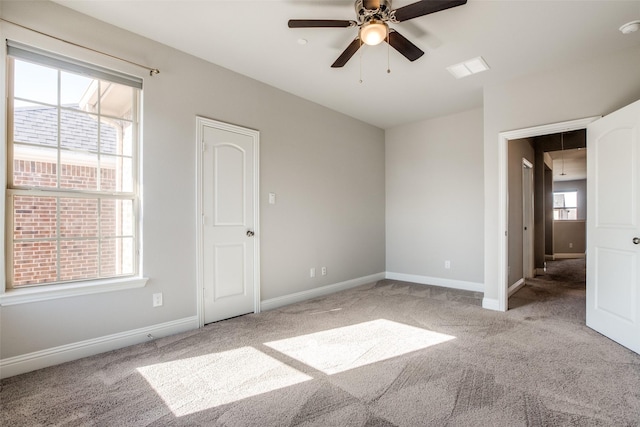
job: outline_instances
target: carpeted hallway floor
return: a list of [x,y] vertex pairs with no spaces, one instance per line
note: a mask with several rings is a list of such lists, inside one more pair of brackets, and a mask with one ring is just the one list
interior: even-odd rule
[[548,274],[531,280],[510,299],[510,312],[499,313],[481,309],[481,294],[386,280],[280,309],[212,324],[197,330],[3,380],[0,384],[0,424],[4,426],[83,425],[108,426],[389,426],[635,426],[640,425],[640,357],[584,326],[585,306],[584,259],[549,262]]

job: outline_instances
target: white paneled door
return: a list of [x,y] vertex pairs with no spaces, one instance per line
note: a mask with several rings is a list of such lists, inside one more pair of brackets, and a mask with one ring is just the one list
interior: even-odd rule
[[588,205],[587,212],[587,297],[586,320],[588,326],[635,352],[640,353],[640,100],[594,122],[587,127],[588,165],[587,194]]
[[252,312],[258,311],[258,237],[257,233],[258,217],[257,183],[258,171],[257,152],[258,132],[222,123],[199,118],[198,125],[201,154],[200,200],[201,216],[201,267],[203,294],[204,324]]

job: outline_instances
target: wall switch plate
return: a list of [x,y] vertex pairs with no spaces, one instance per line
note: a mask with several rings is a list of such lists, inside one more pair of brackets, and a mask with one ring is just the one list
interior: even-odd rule
[[268,203],[272,205],[276,204],[276,193],[270,192],[268,195]]
[[156,293],[154,294],[153,295],[153,307],[158,307],[163,305],[163,294],[161,293]]
[[321,275],[324,276],[327,274],[327,269],[326,267],[322,267],[321,270]]
[[314,278],[316,274],[315,268],[311,267],[313,268],[310,268],[310,278]]

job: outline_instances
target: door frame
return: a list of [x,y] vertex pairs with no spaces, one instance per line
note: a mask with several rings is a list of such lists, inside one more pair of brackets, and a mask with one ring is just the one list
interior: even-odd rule
[[248,136],[252,138],[254,151],[253,164],[254,178],[253,182],[254,190],[253,194],[254,216],[253,220],[254,224],[254,269],[253,273],[254,281],[253,285],[254,291],[254,313],[260,312],[260,223],[260,191],[259,184],[260,180],[259,167],[260,162],[259,147],[259,131],[215,120],[200,116],[196,116],[196,224],[196,279],[197,313],[199,327],[203,327],[205,323],[204,300],[203,236],[203,185],[202,178],[203,168],[204,130],[205,126]]
[[[532,163],[523,157],[522,160],[522,179],[523,225],[523,279],[532,278],[535,267],[534,250],[534,223],[533,219],[534,215],[534,181],[533,176],[534,172]],[[525,234],[525,227],[527,232]]]
[[561,132],[566,132],[585,128],[589,124],[602,116],[593,116],[585,118],[549,124],[510,131],[500,132],[498,136],[498,220],[499,243],[498,260],[496,264],[498,271],[498,296],[497,307],[490,307],[495,310],[506,312],[508,308],[508,206],[508,140],[540,136]]

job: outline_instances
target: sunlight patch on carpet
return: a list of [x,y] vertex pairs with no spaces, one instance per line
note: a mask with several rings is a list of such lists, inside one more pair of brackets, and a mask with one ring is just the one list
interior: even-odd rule
[[270,347],[318,370],[330,375],[385,360],[452,340],[457,337],[402,324],[384,319],[380,319],[358,324],[266,343]]
[[205,410],[307,381],[313,379],[252,347],[242,347],[233,350],[167,362],[138,368],[138,371],[163,400],[169,409],[178,417]]

